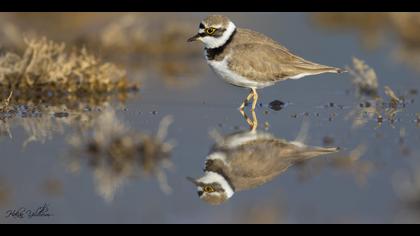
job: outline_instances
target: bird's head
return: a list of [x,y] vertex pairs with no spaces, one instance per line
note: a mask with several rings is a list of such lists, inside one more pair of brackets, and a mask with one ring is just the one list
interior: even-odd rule
[[218,15],[211,15],[203,20],[199,25],[199,29],[197,34],[192,37],[188,39],[188,42],[197,41],[201,41],[204,43],[205,47],[211,49],[220,47],[224,45],[235,31],[236,27],[232,21],[228,18],[224,16]]
[[186,178],[193,183],[197,187],[197,191],[199,198],[212,205],[219,205],[226,201],[233,196],[234,192],[232,188],[226,179],[221,175],[217,173],[213,172],[207,172],[204,176],[198,179],[191,178],[190,176]]

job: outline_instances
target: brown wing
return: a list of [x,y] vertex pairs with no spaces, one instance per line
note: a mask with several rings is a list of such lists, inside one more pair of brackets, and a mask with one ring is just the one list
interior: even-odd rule
[[273,47],[283,49],[281,50],[289,51],[288,49],[274,40],[267,36],[261,33],[248,29],[241,28],[237,28],[237,33],[238,37],[235,37],[235,41],[239,44],[243,44],[259,42],[261,44],[269,45]]
[[313,147],[307,147],[301,148],[284,140],[278,139],[270,139],[266,140],[258,140],[248,143],[228,152],[227,154],[230,161],[231,175],[235,176],[234,181],[234,185],[238,191],[256,187],[265,183],[284,172],[294,163],[325,154],[331,153],[336,151],[337,149]]
[[244,44],[240,44],[233,47],[232,53],[228,62],[229,68],[241,75],[251,80],[270,82],[282,80],[302,74],[318,74],[328,72],[340,72],[339,68],[330,67],[314,63],[303,59],[280,47],[275,47],[269,44],[251,43]]

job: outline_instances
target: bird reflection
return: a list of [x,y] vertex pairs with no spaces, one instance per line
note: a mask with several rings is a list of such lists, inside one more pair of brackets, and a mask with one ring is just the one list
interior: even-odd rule
[[262,185],[272,180],[277,176],[285,172],[290,167],[296,164],[315,157],[331,153],[337,152],[338,148],[333,147],[329,148],[307,146],[299,138],[294,141],[289,141],[275,137],[269,133],[256,130],[258,122],[255,113],[253,115],[254,120],[246,119],[250,126],[250,130],[237,132],[223,136],[215,137],[216,144],[211,149],[209,154],[206,158],[203,177],[196,179],[189,177],[187,178],[196,185],[198,194],[201,199],[212,205],[218,205],[228,200],[237,192],[254,188]]

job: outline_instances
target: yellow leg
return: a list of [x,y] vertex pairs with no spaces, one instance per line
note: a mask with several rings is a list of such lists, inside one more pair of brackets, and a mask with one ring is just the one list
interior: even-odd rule
[[253,100],[252,109],[250,110],[254,111],[258,100],[258,94],[256,90],[257,89],[252,89],[253,96]]
[[244,100],[239,109],[242,111],[244,110],[245,104],[249,102],[249,101],[254,95],[252,89],[249,94],[245,100]]

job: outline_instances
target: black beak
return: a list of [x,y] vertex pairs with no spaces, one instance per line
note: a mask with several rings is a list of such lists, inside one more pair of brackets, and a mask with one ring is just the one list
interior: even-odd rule
[[201,37],[200,36],[197,32],[197,34],[187,40],[187,42],[191,42],[195,41],[199,40],[197,39]]

